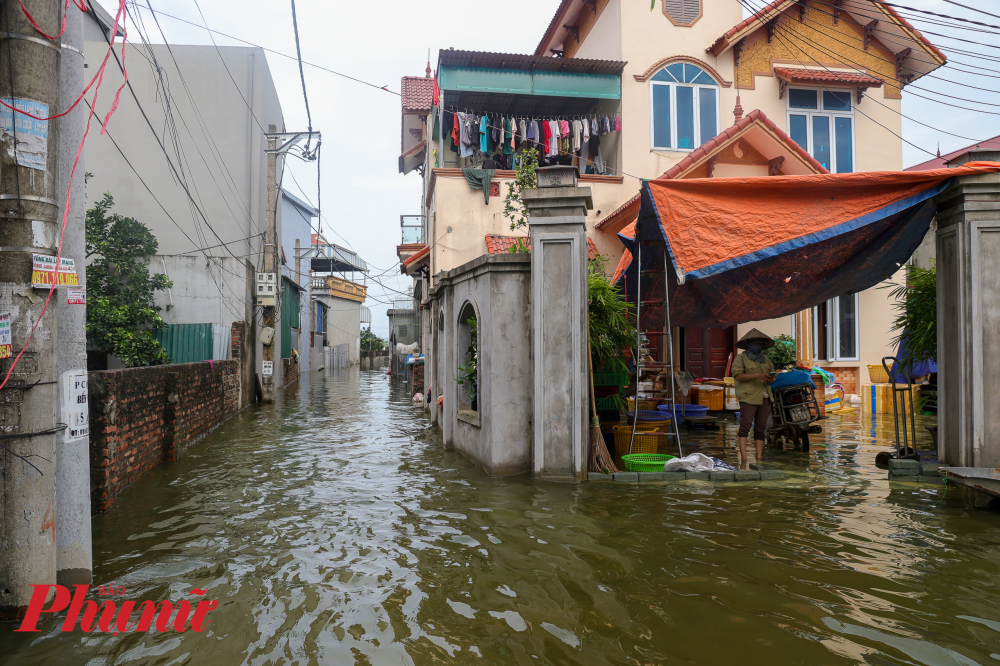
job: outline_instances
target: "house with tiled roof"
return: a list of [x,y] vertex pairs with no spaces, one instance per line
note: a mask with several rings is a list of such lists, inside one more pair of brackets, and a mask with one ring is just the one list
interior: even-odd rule
[[[497,170],[491,182],[489,202],[468,184],[462,170],[477,163],[454,152],[447,133],[449,113],[464,113],[576,118],[606,115],[620,122],[615,131],[600,137],[601,170],[595,171],[591,153],[573,151],[572,162],[580,167],[581,184],[592,188],[594,206],[587,218],[588,231],[598,252],[608,255],[610,272],[625,251],[617,233],[636,220],[640,179],[762,177],[902,169],[901,102],[904,87],[946,63],[946,56],[887,4],[873,0],[783,0],[741,3],[737,0],[562,0],[532,55],[442,51],[434,75],[438,84],[424,131],[428,138],[422,166],[427,255],[402,269],[433,284],[435,275],[489,251],[486,238],[510,233],[499,202],[515,172]],[[812,309],[814,357],[833,370],[850,393],[859,393],[868,376],[861,369],[890,353],[892,309],[887,290],[873,289],[836,298]],[[793,332],[790,318],[721,329],[683,329],[679,334],[681,364],[697,376],[721,376],[735,341],[752,325],[771,335]],[[744,16],[744,3],[756,13]]]

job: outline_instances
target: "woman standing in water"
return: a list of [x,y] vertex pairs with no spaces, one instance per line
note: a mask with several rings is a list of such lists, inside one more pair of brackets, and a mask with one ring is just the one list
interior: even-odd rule
[[770,359],[764,354],[764,350],[774,346],[774,340],[754,327],[736,343],[736,347],[744,350],[734,361],[731,373],[735,380],[735,392],[740,404],[740,413],[738,439],[742,467],[746,468],[748,464],[747,453],[747,440],[752,427],[756,448],[756,460],[758,464],[763,462],[765,435],[773,398],[769,384],[774,381],[775,369]]

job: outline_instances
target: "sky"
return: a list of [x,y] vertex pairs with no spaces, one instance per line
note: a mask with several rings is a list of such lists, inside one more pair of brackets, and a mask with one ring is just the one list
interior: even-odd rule
[[[400,77],[423,76],[430,52],[433,69],[438,49],[449,48],[531,54],[559,4],[559,0],[507,0],[499,11],[495,2],[429,0],[346,3],[327,0],[299,0],[295,3],[303,60],[372,84],[366,85],[308,65],[303,68],[313,127],[323,133],[321,179],[323,230],[330,241],[353,249],[372,267],[367,281],[373,333],[388,337],[387,311],[393,298],[403,298],[412,281],[399,273],[396,246],[400,241],[399,215],[420,213],[421,182],[418,173],[398,174],[400,147]],[[995,39],[1000,29],[970,26],[987,32],[972,32],[915,20],[915,8],[1000,26],[1000,4],[994,0],[959,0],[962,4],[992,12],[994,17],[963,8],[948,0],[902,0],[895,6],[950,58],[950,63],[903,93],[903,166],[928,160],[939,148],[944,153],[1000,134],[1000,40]],[[209,28],[291,57],[296,52],[290,0],[198,0]],[[306,130],[307,118],[297,61],[269,51],[266,55],[289,131]],[[289,160],[285,188],[316,203],[315,165]],[[171,44],[212,44],[207,31],[161,14],[161,24]],[[138,0],[132,11],[148,12],[144,5],[203,26],[194,0]],[[216,35],[218,45],[246,46],[243,42]],[[111,0],[98,0],[113,17],[118,6]],[[765,0],[747,0],[745,6],[761,6]],[[149,36],[150,43],[163,43],[159,34]],[[980,53],[996,59],[995,63],[981,59]],[[994,45],[964,43],[956,38]]]

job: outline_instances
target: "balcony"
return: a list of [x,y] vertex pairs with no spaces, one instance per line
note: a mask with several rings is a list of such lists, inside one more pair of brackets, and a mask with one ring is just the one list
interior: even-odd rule
[[[413,260],[403,266],[406,272],[413,275],[412,267],[426,261],[431,276],[454,268],[492,251],[487,244],[487,235],[506,236],[527,236],[527,229],[511,232],[510,220],[503,216],[504,196],[516,172],[500,170],[495,174],[491,184],[492,194],[486,204],[482,190],[471,190],[461,169],[435,168],[429,174],[428,200],[435,201],[428,234],[439,241],[434,247],[422,246],[422,256],[413,251]],[[595,233],[594,225],[635,194],[634,180],[625,185],[623,176],[583,174],[579,179],[579,186],[590,188],[593,199],[593,209],[589,211],[586,220],[588,236],[594,241],[595,251],[610,256],[612,271],[624,248],[616,235]]]
[[312,278],[312,290],[314,295],[322,295],[355,301],[360,303],[365,301],[366,297],[366,286],[333,276],[326,276]]
[[400,215],[401,227],[401,244],[405,245],[412,244],[425,244],[424,223],[424,217],[421,215]]

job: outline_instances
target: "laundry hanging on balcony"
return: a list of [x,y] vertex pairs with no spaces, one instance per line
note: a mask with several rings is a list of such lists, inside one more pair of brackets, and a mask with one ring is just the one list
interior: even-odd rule
[[490,158],[507,169],[512,169],[518,163],[517,154],[525,147],[535,147],[539,153],[539,165],[544,166],[555,164],[579,165],[581,173],[605,174],[606,168],[601,151],[601,136],[622,131],[620,114],[615,116],[590,114],[586,115],[538,119],[494,113],[463,112],[452,109],[440,109],[446,136],[451,137],[447,147],[461,158],[473,160],[466,167]]
[[[958,168],[912,172],[879,172],[743,178],[705,178],[643,182],[638,220],[618,234],[627,249],[613,278],[634,301],[637,275],[635,239],[664,241],[670,260],[667,264],[671,322],[675,326],[720,327],[786,316],[844,294],[866,290],[890,277],[907,261],[925,236],[936,210],[932,198],[946,188],[954,177],[1000,172],[1000,163],[974,162]],[[663,278],[662,244],[641,245],[643,271],[662,271],[655,277],[649,272],[642,286],[643,321],[662,322]]]

